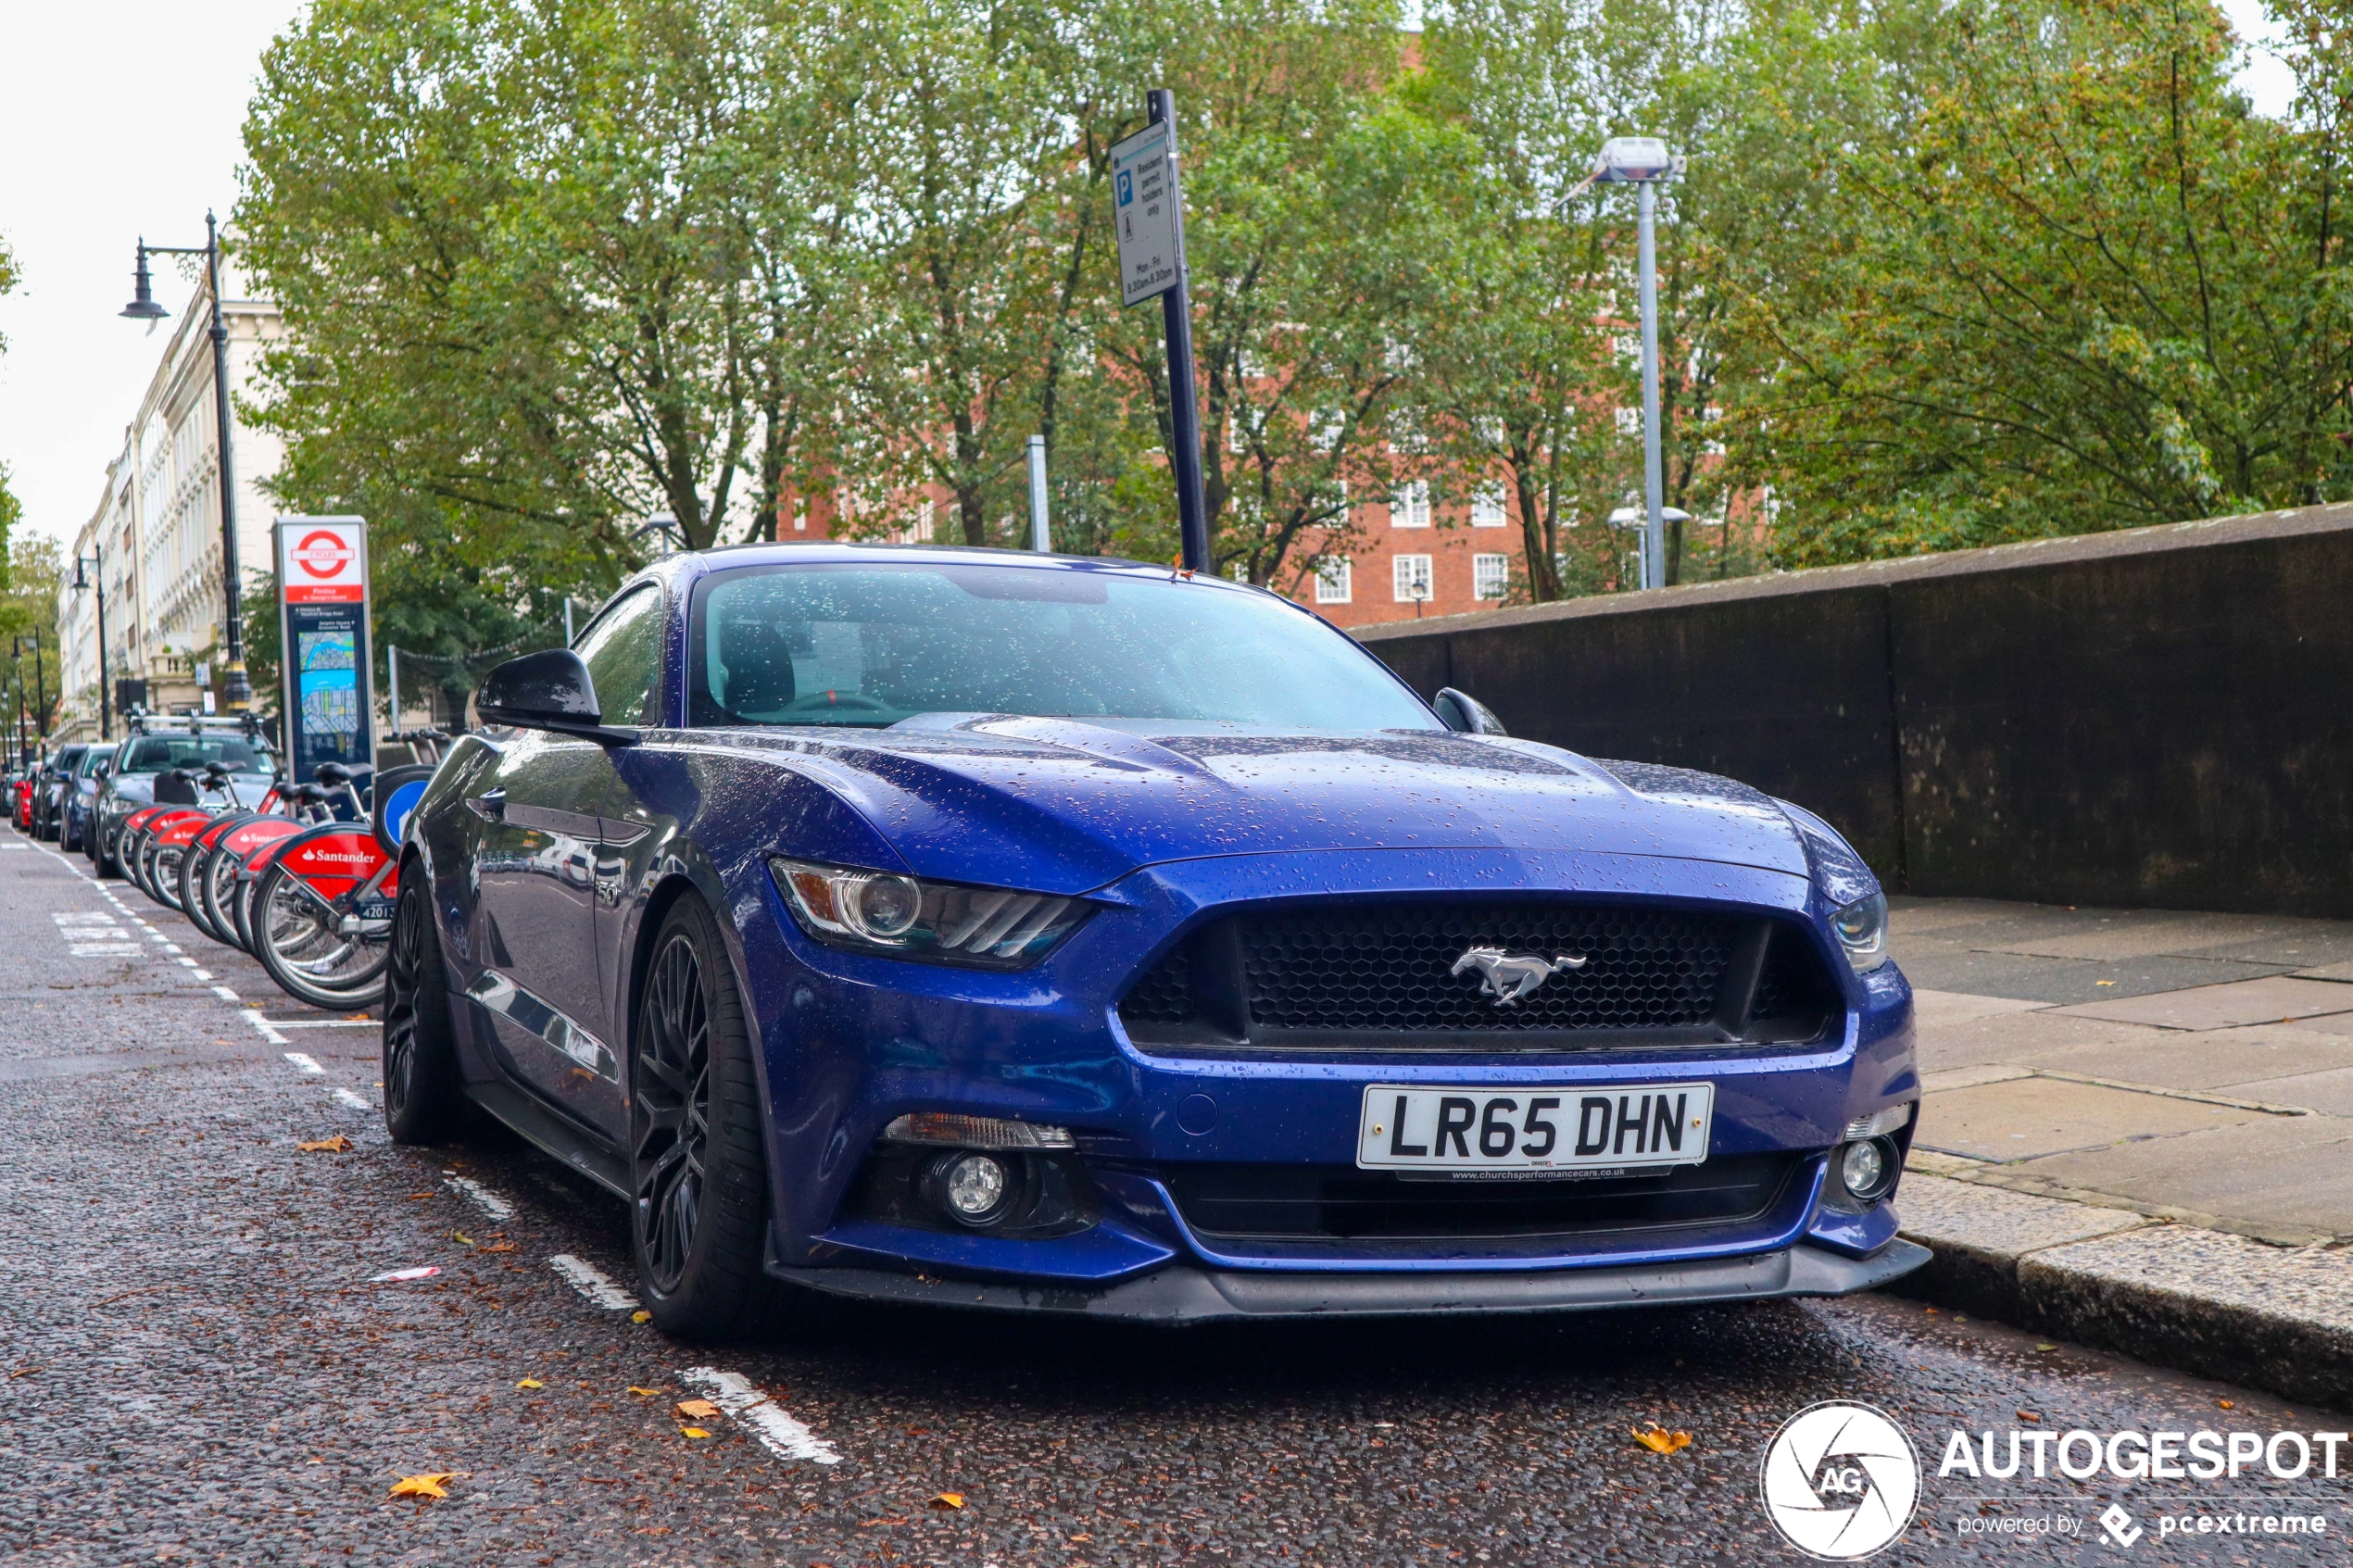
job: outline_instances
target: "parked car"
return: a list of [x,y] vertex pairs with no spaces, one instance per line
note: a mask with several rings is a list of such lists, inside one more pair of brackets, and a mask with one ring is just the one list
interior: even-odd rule
[[60,795],[59,845],[63,850],[87,850],[87,830],[94,819],[94,809],[98,792],[116,758],[117,747],[94,745],[86,749],[69,777],[62,781]]
[[38,776],[34,791],[31,831],[37,839],[56,840],[62,828],[62,809],[67,784],[92,746],[84,743],[69,743],[59,746],[51,756]]
[[[101,877],[120,875],[120,850],[123,822],[132,813],[155,801],[157,776],[176,769],[200,769],[216,761],[229,768],[235,803],[253,809],[269,790],[273,775],[272,755],[267,744],[238,721],[149,719],[121,743],[93,805],[97,825],[91,854]],[[206,797],[219,805],[232,804],[226,797]]]
[[822,1295],[1175,1322],[1300,1315],[1521,1311],[1842,1294],[1886,1283],[1928,1257],[1897,1236],[1894,1199],[1919,1098],[1910,989],[1887,955],[1885,901],[1869,870],[1820,819],[1733,782],[1518,741],[1464,693],[1421,697],[1335,627],[1262,589],[1130,562],[842,545],[680,554],[630,582],[575,643],[501,665],[475,695],[485,725],[450,753],[409,823],[398,878],[383,1045],[387,1123],[399,1141],[438,1139],[476,1106],[627,1200],[641,1298],[663,1329],[691,1338],[803,1318]]

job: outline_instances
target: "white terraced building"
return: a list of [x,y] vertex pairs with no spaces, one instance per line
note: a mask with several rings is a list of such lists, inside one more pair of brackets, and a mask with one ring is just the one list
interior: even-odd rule
[[[145,681],[147,708],[159,712],[200,707],[206,682],[218,690],[224,604],[216,407],[209,328],[210,292],[200,281],[195,295],[171,320],[157,368],[108,468],[98,505],[72,541],[72,556],[100,558],[103,569],[82,568],[86,580],[104,583],[107,677]],[[224,282],[240,561],[251,595],[254,571],[270,569],[270,532],[275,506],[260,488],[283,461],[279,440],[237,418],[236,401],[252,396],[258,357],[283,331],[274,301],[238,297],[240,278],[231,268]],[[94,593],[71,587],[76,571],[69,556],[58,608],[65,702],[57,740],[97,738],[100,720],[97,606]]]

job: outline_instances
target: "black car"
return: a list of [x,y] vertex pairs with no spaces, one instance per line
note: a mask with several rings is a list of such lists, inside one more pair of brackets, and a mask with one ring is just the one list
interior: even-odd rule
[[36,839],[56,840],[61,832],[65,795],[91,746],[79,742],[59,746],[38,775],[34,792],[32,830]]

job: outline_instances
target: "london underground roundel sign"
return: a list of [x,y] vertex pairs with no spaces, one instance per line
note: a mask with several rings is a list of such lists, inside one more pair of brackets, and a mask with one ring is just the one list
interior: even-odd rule
[[360,602],[365,597],[365,572],[362,536],[359,524],[318,521],[283,528],[281,537],[282,558],[280,576],[284,599],[288,604]]

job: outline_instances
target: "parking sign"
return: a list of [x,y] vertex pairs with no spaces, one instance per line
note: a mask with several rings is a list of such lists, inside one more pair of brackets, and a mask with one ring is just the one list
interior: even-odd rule
[[1114,199],[1115,228],[1125,307],[1159,295],[1176,284],[1181,253],[1178,193],[1170,125],[1159,121],[1114,144],[1110,154]]

